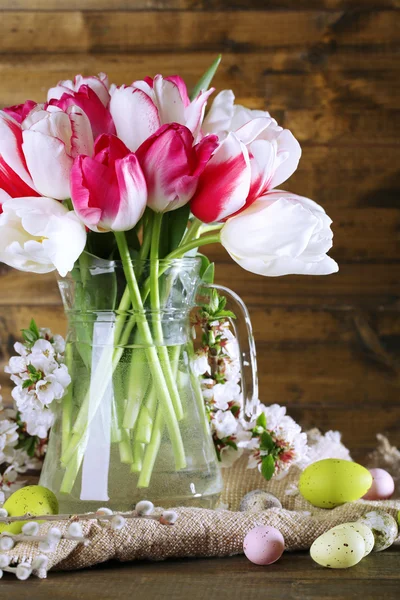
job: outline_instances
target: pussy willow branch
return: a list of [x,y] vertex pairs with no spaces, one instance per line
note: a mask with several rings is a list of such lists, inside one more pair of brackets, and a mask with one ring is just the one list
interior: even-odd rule
[[111,521],[116,515],[124,517],[126,519],[143,519],[159,521],[163,514],[163,513],[158,514],[142,515],[139,514],[135,511],[124,513],[114,513],[110,515],[95,513],[87,513],[80,515],[67,514],[53,515],[46,515],[42,516],[27,514],[21,516],[7,517],[0,517],[0,523],[9,524],[13,522],[30,521],[44,521],[48,522],[53,521],[66,521],[70,520],[74,522],[79,521],[93,520],[104,521]]

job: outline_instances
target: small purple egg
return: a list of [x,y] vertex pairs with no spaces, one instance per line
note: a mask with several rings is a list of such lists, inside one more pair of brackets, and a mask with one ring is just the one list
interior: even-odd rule
[[369,470],[373,478],[372,484],[370,488],[367,492],[363,497],[364,500],[381,500],[390,498],[393,495],[395,487],[394,481],[391,475],[386,471],[380,468],[373,468]]
[[285,548],[285,544],[283,536],[279,530],[271,526],[258,526],[249,531],[245,537],[243,545],[244,553],[251,562],[258,565],[268,565],[277,561],[283,553]]

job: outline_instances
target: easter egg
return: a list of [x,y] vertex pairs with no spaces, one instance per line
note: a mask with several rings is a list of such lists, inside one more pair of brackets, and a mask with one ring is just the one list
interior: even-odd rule
[[284,538],[279,530],[271,526],[258,526],[248,532],[244,540],[243,547],[244,553],[251,562],[258,565],[268,565],[277,561],[281,556],[285,548]]
[[[6,501],[2,507],[7,510],[9,517],[22,516],[26,514],[37,515],[51,515],[58,514],[59,507],[57,499],[53,492],[46,488],[38,485],[34,485],[24,487],[14,492]],[[24,522],[20,521],[7,524],[0,524],[0,533],[4,531],[8,531],[16,534],[21,533]]]
[[375,542],[374,536],[371,529],[363,523],[357,522],[350,522],[339,525],[335,527],[329,531],[351,529],[357,532],[363,537],[365,545],[365,556],[369,554],[373,549]]
[[365,554],[365,545],[363,537],[353,529],[350,528],[340,529],[335,528],[323,534],[314,541],[311,547],[310,552],[311,558],[320,565],[326,567],[339,569],[352,567],[362,560]]
[[372,484],[372,476],[367,469],[360,465],[350,461],[339,459],[324,459],[311,464],[302,472],[299,482],[299,490],[303,497],[313,505],[322,508],[333,508],[344,503],[357,500],[365,494]]
[[271,508],[282,508],[281,502],[274,495],[263,490],[254,490],[245,495],[242,500],[240,504],[239,511],[255,512],[259,512],[267,510]]
[[390,514],[380,510],[375,510],[367,513],[357,521],[368,526],[373,533],[375,542],[373,550],[377,552],[384,550],[391,546],[394,542],[398,535],[398,527],[395,519]]
[[392,477],[388,472],[383,469],[377,468],[368,469],[371,474],[373,479],[371,487],[363,497],[363,499],[368,500],[377,500],[388,499],[393,495],[395,487],[394,481]]

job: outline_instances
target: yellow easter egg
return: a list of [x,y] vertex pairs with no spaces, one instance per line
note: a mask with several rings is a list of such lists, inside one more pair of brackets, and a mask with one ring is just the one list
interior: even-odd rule
[[370,527],[369,527],[363,523],[357,522],[348,522],[337,526],[329,531],[340,530],[345,530],[350,528],[358,533],[363,537],[365,545],[365,556],[369,554],[373,549],[375,544],[375,540],[374,535]]
[[363,537],[353,529],[349,528],[345,529],[333,529],[323,534],[315,540],[311,547],[310,552],[311,558],[320,565],[325,567],[337,569],[352,567],[362,560],[365,554],[365,545]]
[[[53,492],[43,486],[35,485],[24,487],[14,492],[6,501],[3,506],[10,517],[21,516],[28,514],[41,516],[44,515],[53,515],[58,514],[59,508],[57,499]],[[21,533],[24,522],[20,521],[7,524],[0,524],[0,533],[4,531],[8,531],[16,534]]]
[[303,497],[313,505],[322,508],[333,508],[342,504],[360,499],[368,490],[372,483],[372,477],[369,471],[362,466],[353,462],[340,459],[324,459],[311,464],[302,472],[299,482],[299,490]]

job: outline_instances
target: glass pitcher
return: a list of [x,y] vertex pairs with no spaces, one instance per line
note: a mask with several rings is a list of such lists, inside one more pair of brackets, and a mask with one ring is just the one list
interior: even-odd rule
[[[58,498],[61,512],[70,513],[88,512],[103,506],[120,511],[132,510],[139,500],[148,499],[158,506],[196,506],[210,508],[215,506],[222,490],[222,480],[199,380],[193,371],[194,347],[190,315],[194,308],[207,302],[213,287],[228,298],[237,317],[233,325],[239,341],[242,371],[242,390],[247,416],[251,417],[258,395],[255,353],[250,320],[246,307],[236,294],[221,286],[206,285],[200,278],[201,259],[197,257],[158,261],[160,296],[159,311],[148,302],[150,260],[131,260],[143,299],[143,311],[132,310],[121,263],[117,261],[105,261],[86,254],[70,274],[58,281],[68,321],[65,359],[72,381],[61,403],[51,432],[40,484],[52,490]],[[143,334],[143,330],[152,332],[151,343]]]

